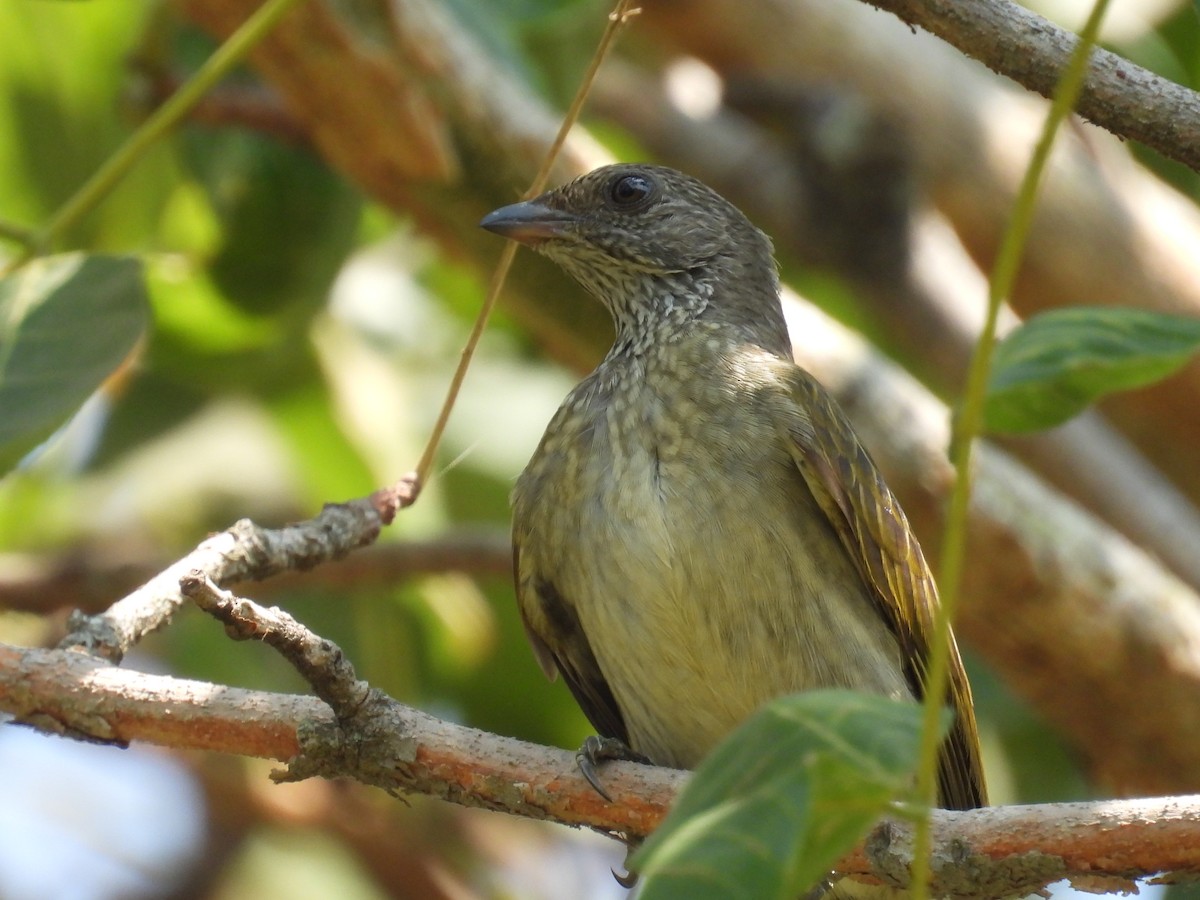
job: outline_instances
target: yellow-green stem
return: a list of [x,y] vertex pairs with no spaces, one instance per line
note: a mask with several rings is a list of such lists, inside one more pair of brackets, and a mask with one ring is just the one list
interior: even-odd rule
[[910,894],[916,900],[925,900],[929,891],[930,818],[927,811],[936,803],[937,771],[940,743],[940,715],[946,696],[950,657],[949,642],[950,626],[956,612],[965,560],[966,539],[971,480],[971,453],[974,439],[980,432],[999,312],[1014,283],[1034,213],[1037,193],[1058,127],[1074,107],[1086,74],[1088,59],[1109,0],[1096,0],[1056,91],[1041,134],[1019,188],[990,279],[986,320],[972,358],[962,403],[952,427],[950,453],[957,477],[948,505],[942,543],[939,575],[940,607],[935,620],[928,669],[917,790],[925,810],[915,825]]
[[274,26],[285,13],[302,0],[267,0],[245,23],[208,58],[198,71],[159,107],[148,118],[52,216],[49,221],[33,235],[26,250],[10,268],[15,268],[46,249],[97,206],[152,146],[180,122],[201,98],[251,50]]
[[31,247],[35,240],[35,234],[33,230],[20,225],[2,220],[0,220],[0,239],[12,241],[27,247]]

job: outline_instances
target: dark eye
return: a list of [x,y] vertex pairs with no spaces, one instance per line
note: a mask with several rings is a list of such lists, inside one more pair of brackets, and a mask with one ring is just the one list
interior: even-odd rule
[[631,209],[643,204],[650,198],[653,192],[653,184],[649,179],[641,175],[632,174],[618,177],[612,183],[609,189],[610,199],[618,208]]

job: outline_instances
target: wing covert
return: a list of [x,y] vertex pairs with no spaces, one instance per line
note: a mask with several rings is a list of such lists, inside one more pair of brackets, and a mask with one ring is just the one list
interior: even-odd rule
[[[786,377],[791,396],[785,398],[780,425],[796,466],[877,600],[878,608],[894,632],[905,661],[905,673],[915,696],[923,697],[933,617],[938,601],[936,583],[905,515],[866,450],[861,446],[844,414],[820,384],[808,372],[794,367]],[[970,687],[952,634],[948,699],[956,718],[943,746],[939,769],[940,802],[948,808],[965,809],[987,805]]]

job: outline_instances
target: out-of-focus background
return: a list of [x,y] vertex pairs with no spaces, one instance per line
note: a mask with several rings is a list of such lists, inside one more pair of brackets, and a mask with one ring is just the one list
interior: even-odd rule
[[[502,243],[475,223],[526,187],[603,28],[609,5],[593,0],[308,0],[282,22],[250,65],[207,97],[182,129],[160,142],[108,200],[63,238],[61,248],[141,255],[147,267],[153,323],[139,349],[61,432],[0,483],[0,641],[26,646],[53,645],[73,608],[98,611],[203,538],[245,516],[267,526],[311,516],[323,503],[363,495],[408,471],[419,454]],[[983,306],[983,281],[1045,105],[933,38],[854,0],[647,0],[607,66],[554,178],[559,180],[613,158],[653,160],[692,172],[719,188],[774,237],[786,281],[809,300],[861,333],[943,400],[954,401]],[[262,761],[73,744],[0,724],[0,897],[574,898],[623,896],[607,870],[622,866],[622,848],[602,838],[413,797],[407,804],[353,783],[270,784]],[[375,549],[247,593],[284,608],[346,649],[362,677],[407,703],[483,729],[571,748],[590,731],[564,687],[544,681],[521,634],[508,574],[507,492],[564,393],[604,350],[610,332],[604,313],[548,265],[522,254],[454,414],[436,474],[416,506],[402,513]],[[243,0],[135,3],[8,0],[0,8],[0,220],[38,228],[257,3]],[[1060,305],[1123,305],[1194,314],[1200,309],[1200,183],[1195,174],[1077,121],[1065,131],[1008,320]],[[1010,442],[1006,447],[1053,492],[1072,498],[1194,589],[1200,579],[1186,548],[1196,546],[1200,371],[1194,366],[1160,386],[1115,398],[1056,443]],[[1049,682],[1079,677],[1075,696],[1138,693],[1136,661],[1100,655],[1059,670],[992,638],[988,616],[972,615],[969,595],[961,639],[972,677],[994,803],[1054,801],[1200,788],[1196,773],[1172,770],[1146,745],[1142,766],[1112,766],[1076,719],[1108,715],[1106,709],[1064,711]],[[229,642],[214,621],[190,609],[127,661],[127,666],[262,690],[305,691],[303,683],[268,647]],[[1122,56],[1188,86],[1200,78],[1200,20],[1188,0],[1115,1],[1103,40]],[[1072,28],[1083,21],[1085,2],[1041,0],[1026,5]],[[934,557],[937,528],[912,516]]]

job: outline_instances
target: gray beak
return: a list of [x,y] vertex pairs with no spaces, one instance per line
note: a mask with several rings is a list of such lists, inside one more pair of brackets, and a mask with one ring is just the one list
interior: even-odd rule
[[529,246],[535,246],[545,240],[563,236],[578,221],[574,215],[545,206],[536,199],[506,206],[491,212],[481,220],[479,227]]

